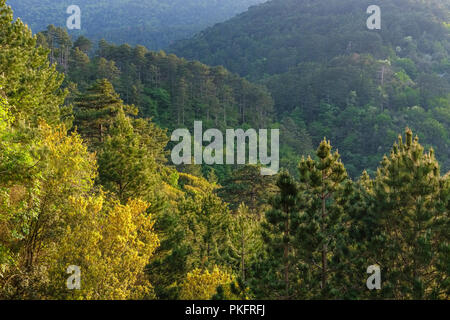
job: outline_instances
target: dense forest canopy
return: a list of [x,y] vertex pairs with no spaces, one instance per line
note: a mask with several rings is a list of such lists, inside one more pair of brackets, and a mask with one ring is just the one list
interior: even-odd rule
[[70,16],[65,12],[69,6],[74,4],[80,6],[82,17],[81,30],[72,30],[73,34],[78,35],[82,34],[94,40],[106,39],[117,44],[127,43],[144,45],[148,48],[156,50],[164,48],[176,40],[187,38],[207,27],[230,18],[239,13],[244,11],[250,6],[263,2],[265,0],[229,0],[225,1],[215,0],[125,0],[79,0],[75,2],[67,0],[8,0],[8,4],[14,8],[16,17],[19,17],[36,32],[43,30],[50,24],[62,27],[66,25],[66,19]]
[[447,171],[450,167],[449,113],[450,73],[450,2],[439,0],[424,1],[406,0],[377,1],[381,11],[381,30],[369,30],[365,24],[369,15],[365,12],[372,1],[350,0],[274,0],[251,8],[246,12],[228,21],[207,29],[191,39],[176,43],[171,50],[178,55],[190,59],[196,59],[210,65],[221,65],[247,78],[267,86],[275,101],[275,111],[278,121],[295,121],[305,127],[314,144],[319,143],[324,136],[329,137],[340,150],[345,150],[342,156],[352,176],[358,176],[365,168],[373,173],[380,157],[389,150],[389,143],[401,129],[408,125],[418,133],[426,145],[435,147],[437,156]]
[[[450,192],[449,149],[450,104],[448,66],[448,1],[391,0],[386,18],[395,32],[365,30],[365,8],[353,0],[305,1],[278,0],[263,4],[176,47],[187,56],[197,49],[201,60],[222,56],[234,66],[211,66],[162,51],[154,52],[141,45],[113,44],[101,39],[97,44],[85,36],[71,37],[65,28],[52,25],[35,34],[19,19],[13,19],[13,10],[0,0],[0,299],[356,299],[450,299]],[[171,129],[191,128],[196,119],[213,128],[280,128],[281,136],[280,158],[283,169],[274,176],[260,175],[261,165],[175,165],[169,161]],[[382,285],[373,291],[366,284],[368,267],[381,271]],[[217,56],[208,51],[215,36],[224,43],[240,38],[232,52],[217,44]],[[251,62],[267,50],[274,50],[274,55],[265,67]],[[81,286],[71,281],[68,272],[81,269]],[[366,36],[380,40],[370,49],[361,49]],[[330,52],[307,53],[322,46]],[[282,64],[268,72],[268,65],[278,61]],[[342,28],[340,37],[333,33],[330,27]],[[295,21],[299,13],[302,17],[300,32]],[[401,16],[418,17],[409,23]],[[344,51],[340,45],[351,38]]]
[[265,76],[283,73],[303,62],[326,62],[338,56],[350,53],[371,54],[376,59],[386,59],[399,50],[399,58],[412,58],[415,63],[420,63],[423,68],[448,57],[448,28],[450,4],[447,0],[422,1],[418,0],[382,0],[377,2],[381,9],[381,29],[377,31],[369,30],[366,26],[367,15],[366,10],[374,1],[364,0],[273,0],[252,8],[236,17],[207,29],[190,39],[176,43],[173,47],[173,51],[184,57],[199,60],[210,65],[223,65],[232,71],[254,79],[260,79]]

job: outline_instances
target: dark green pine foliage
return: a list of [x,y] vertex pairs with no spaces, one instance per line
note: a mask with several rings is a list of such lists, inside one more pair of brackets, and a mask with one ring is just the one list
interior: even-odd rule
[[279,193],[272,198],[270,202],[272,208],[266,212],[266,222],[262,223],[263,231],[263,238],[267,249],[266,256],[258,263],[254,264],[252,268],[253,276],[259,278],[254,282],[256,295],[261,295],[266,298],[277,299],[295,299],[296,282],[298,283],[298,274],[296,271],[296,259],[295,236],[298,229],[299,207],[298,188],[297,184],[288,173],[284,171],[279,176],[276,184],[279,189]]
[[242,203],[239,207],[236,213],[232,215],[232,221],[230,231],[231,252],[230,259],[234,264],[240,266],[235,269],[239,269],[239,277],[245,284],[247,276],[246,275],[248,267],[252,263],[254,259],[261,251],[263,247],[263,243],[261,235],[261,222],[259,218],[249,211],[248,207]]
[[441,177],[439,165],[435,158],[433,149],[426,153],[410,129],[406,129],[406,142],[400,136],[397,144],[395,144],[389,156],[385,156],[375,178],[372,182],[372,193],[374,205],[370,207],[376,223],[370,226],[377,233],[369,239],[369,249],[372,254],[371,264],[380,264],[383,282],[382,293],[383,298],[410,299],[448,299],[450,285],[449,280],[449,227],[448,216],[449,210],[448,177]]
[[185,240],[187,228],[183,219],[178,213],[172,210],[167,210],[157,216],[155,226],[161,241],[160,245],[157,249],[153,258],[150,262],[146,270],[150,280],[155,289],[155,292],[159,299],[166,300],[172,300],[177,299],[179,288],[175,284],[182,281],[185,275],[190,271],[190,267],[187,257],[193,253],[192,247]]
[[243,202],[251,212],[262,217],[264,206],[266,206],[270,197],[276,191],[275,182],[275,178],[272,176],[263,176],[260,172],[261,166],[257,165],[247,165],[242,166],[232,173],[230,177],[223,183],[224,186],[218,190],[218,194],[225,201],[230,204],[230,208],[235,211]]
[[298,249],[299,269],[301,276],[301,280],[299,284],[299,293],[301,298],[335,298],[340,296],[342,288],[338,286],[341,256],[345,250],[346,244],[346,232],[344,222],[345,214],[342,207],[339,203],[340,194],[347,179],[347,174],[338,152],[332,153],[332,148],[330,142],[324,139],[316,151],[317,161],[310,157],[302,159],[299,164],[299,170],[300,180],[299,187],[300,209],[299,226],[296,233],[296,245]]
[[[158,195],[154,192],[159,181],[160,176],[157,172],[158,164],[158,152],[163,153],[164,143],[163,137],[158,134],[162,130],[154,127],[150,122],[145,127],[148,131],[140,133],[140,131],[133,127],[133,119],[126,116],[123,110],[119,110],[118,115],[113,119],[104,141],[97,150],[98,155],[99,175],[99,182],[107,191],[114,192],[122,203],[126,203],[131,198],[140,198],[149,201],[154,199]],[[139,121],[145,121],[140,118]]]
[[87,38],[83,36],[79,36],[75,42],[74,41],[73,47],[78,49],[87,54],[88,53],[89,53],[92,47],[92,41]]
[[106,133],[111,123],[112,119],[122,110],[132,113],[134,108],[133,106],[125,106],[119,96],[115,91],[111,83],[105,79],[97,81],[89,88],[85,94],[82,94],[75,99],[74,113],[75,117],[74,124],[83,138],[87,140],[92,147],[96,147],[103,142]]
[[[210,269],[216,265],[227,267],[232,267],[230,260],[230,255],[232,248],[230,243],[231,217],[227,206],[216,195],[196,193],[183,199],[177,205],[177,210],[168,210],[158,216],[156,228],[161,236],[161,246],[157,249],[154,259],[150,262],[148,270],[149,277],[159,297],[163,299],[177,299],[179,291],[178,284],[185,278],[186,273],[196,268]],[[236,266],[235,273],[240,269]]]
[[343,251],[346,254],[340,258],[342,263],[340,266],[342,271],[340,280],[342,283],[340,294],[342,298],[351,299],[361,299],[365,298],[374,299],[378,299],[382,298],[378,290],[369,291],[366,285],[366,280],[370,275],[366,273],[368,267],[377,263],[378,260],[373,260],[373,246],[379,245],[376,240],[378,235],[377,216],[374,209],[377,205],[373,198],[373,182],[368,174],[365,170],[360,178],[355,182],[348,180],[341,191],[343,196],[339,198],[339,204],[343,207],[346,214],[343,221],[347,227],[347,233],[346,246]]

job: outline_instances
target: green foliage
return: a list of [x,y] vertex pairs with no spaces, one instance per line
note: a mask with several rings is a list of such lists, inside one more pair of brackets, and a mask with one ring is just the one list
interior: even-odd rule
[[295,263],[297,249],[294,245],[296,231],[298,227],[299,210],[298,185],[287,172],[280,173],[276,184],[280,191],[271,200],[271,209],[266,212],[266,220],[262,224],[263,231],[262,235],[266,246],[266,253],[261,260],[257,262],[253,268],[251,282],[257,296],[261,295],[265,297],[269,297],[273,299],[294,299],[296,289],[294,284],[298,281]]
[[263,248],[263,243],[261,235],[261,223],[260,219],[250,212],[249,208],[244,204],[242,203],[237,210],[236,214],[232,215],[231,229],[230,232],[231,250],[230,258],[235,260],[235,264],[239,265],[239,276],[242,283],[246,283],[246,274],[249,267]]
[[[230,1],[206,0],[167,0],[160,2],[149,0],[137,1],[127,0],[101,0],[94,2],[87,0],[79,0],[76,4],[80,7],[82,14],[82,31],[72,31],[73,34],[83,34],[89,38],[99,40],[103,38],[116,43],[122,43],[141,44],[155,50],[163,49],[176,40],[188,38],[205,28],[216,23],[223,21],[245,10],[252,5],[263,2],[262,0],[236,0]],[[7,0],[18,16],[36,31],[44,30],[49,24],[56,24],[60,26],[65,26],[68,15],[64,14],[69,6],[74,4],[67,0]]]
[[39,118],[45,119],[49,123],[56,123],[59,121],[60,111],[59,107],[62,103],[66,93],[59,88],[63,80],[63,76],[55,72],[55,66],[50,66],[47,56],[49,52],[45,49],[41,47],[36,47],[36,37],[32,35],[31,30],[19,19],[13,21],[13,13],[9,6],[5,6],[5,0],[0,0],[0,74],[8,80],[3,85],[3,91],[8,98],[11,108],[11,112],[16,122],[23,121],[31,122],[36,124]]
[[[235,266],[235,271],[240,268],[230,260],[232,248],[230,234],[232,223],[230,214],[226,204],[213,194],[214,187],[203,179],[185,174],[180,174],[180,186],[185,193],[178,198],[174,208],[167,210],[159,216],[155,228],[161,233],[161,247],[157,250],[155,259],[152,260],[149,266],[149,274],[152,284],[154,284],[157,295],[163,299],[177,299],[180,294],[180,285],[188,272],[198,268],[202,270],[214,267],[214,265],[220,265],[226,267]],[[215,292],[215,288],[211,295]]]
[[138,106],[140,115],[146,117],[153,117],[155,122],[166,128],[173,129],[182,126],[192,127],[194,120],[203,119],[205,127],[212,127],[225,128],[246,124],[258,128],[263,128],[270,120],[273,104],[272,100],[267,92],[263,87],[252,84],[220,67],[209,67],[197,62],[189,62],[174,55],[167,55],[163,52],[151,52],[139,45],[133,48],[128,45],[115,46],[100,40],[98,53],[99,59],[92,61],[89,68],[94,71],[92,75],[88,73],[79,78],[69,72],[69,80],[79,83],[88,83],[93,79],[98,79],[100,64],[112,63],[120,69],[119,77],[115,81],[111,80],[125,103],[133,104]]
[[99,175],[99,183],[107,190],[115,193],[122,203],[126,203],[131,198],[135,198],[150,199],[152,192],[158,184],[158,175],[157,173],[158,165],[156,161],[162,153],[166,143],[166,139],[158,141],[158,135],[162,135],[159,128],[155,128],[152,124],[140,120],[141,128],[141,132],[132,127],[132,119],[126,117],[123,111],[119,111],[118,115],[113,119],[105,140],[99,148],[98,153]]
[[[266,78],[278,102],[285,105],[274,118],[272,98],[262,86],[253,84],[219,67],[210,67],[163,53],[148,52],[144,47],[114,46],[100,40],[97,58],[89,57],[90,41],[80,36],[74,44],[64,29],[51,26],[36,37],[19,21],[13,22],[11,10],[0,0],[0,233],[0,299],[248,299],[252,297],[263,299],[449,299],[449,252],[450,173],[446,173],[450,118],[447,76],[440,71],[449,69],[445,42],[411,28],[411,36],[405,38],[401,27],[390,35],[380,32],[381,50],[362,54],[353,52],[354,43],[347,52],[324,62],[319,54],[314,62],[303,62],[284,73]],[[275,127],[287,131],[282,148],[286,167],[292,170],[301,153],[310,153],[314,142],[320,144],[314,155],[300,160],[296,175],[283,171],[275,177],[261,177],[258,166],[226,167],[187,166],[176,169],[167,164],[168,137],[161,127],[175,128],[191,123],[201,118],[208,127]],[[295,2],[276,0],[249,11],[244,17],[270,9],[275,16],[299,12],[273,8],[290,8]],[[382,268],[382,290],[369,291],[365,285],[367,266],[377,264]],[[395,139],[398,126],[410,124],[428,141],[423,147],[408,128],[388,155],[382,156],[386,144]],[[82,266],[81,290],[69,291],[66,286],[68,265]],[[353,10],[354,0],[330,2],[327,8],[338,20]],[[432,23],[419,17],[415,24],[440,36],[441,26],[438,13]],[[325,2],[305,0],[297,5],[314,18]],[[333,153],[330,142],[322,138],[324,133],[337,140],[345,160],[350,160],[346,170],[337,151]],[[62,71],[68,76],[63,86],[71,89],[63,108]],[[433,150],[423,151],[433,144],[445,160],[441,167]],[[402,47],[394,52],[389,46],[401,38]],[[369,167],[356,182],[348,178]],[[390,6],[413,3],[409,0],[394,0]],[[305,35],[299,44],[312,43]],[[424,8],[418,0],[412,8]],[[263,23],[275,23],[264,16]],[[375,172],[375,162],[383,158]],[[432,2],[446,9],[441,1]],[[73,118],[77,130],[70,127]],[[302,96],[295,96],[298,87]]]
[[439,165],[436,160],[432,148],[427,154],[408,128],[405,133],[405,142],[400,136],[398,142],[394,145],[390,154],[384,158],[372,184],[373,201],[378,205],[372,207],[376,225],[374,229],[376,234],[372,239],[370,250],[373,255],[373,259],[389,272],[385,276],[383,292],[383,296],[399,299],[436,299],[448,297],[449,284],[447,280],[449,270],[442,267],[448,263],[448,239],[449,235],[448,220],[448,199],[446,195],[445,180],[441,178]]
[[[221,65],[247,78],[267,86],[275,101],[276,121],[283,122],[281,164],[296,176],[296,157],[306,154],[327,135],[341,151],[350,176],[357,178],[365,168],[372,175],[382,155],[389,151],[390,143],[404,127],[409,126],[418,133],[426,146],[433,146],[444,170],[450,170],[448,133],[450,129],[447,121],[434,115],[432,111],[439,106],[449,110],[450,72],[448,68],[450,35],[446,26],[450,9],[448,1],[442,0],[423,1],[407,0],[379,1],[382,12],[382,29],[374,31],[366,29],[366,8],[374,3],[368,0],[336,0],[320,1],[274,0],[251,8],[246,12],[224,23],[216,25],[191,39],[175,43],[171,48],[177,55],[212,65]],[[425,114],[413,117],[411,110],[417,107],[423,108]],[[292,127],[291,118],[297,125]]]
[[[274,0],[250,8],[247,12],[206,30],[196,37],[185,41],[176,42],[172,47],[174,52],[189,59],[199,60],[209,65],[223,65],[232,71],[244,76],[249,76],[253,79],[261,79],[266,75],[282,74],[302,62],[322,62],[349,53],[370,54],[377,59],[383,59],[392,54],[392,48],[400,47],[402,57],[414,58],[416,64],[418,59],[422,60],[435,43],[448,44],[448,32],[443,23],[448,21],[449,3],[444,0],[430,0],[426,5],[423,1],[405,0],[379,1],[378,5],[382,8],[383,26],[380,31],[375,32],[366,28],[367,8],[374,3],[369,0],[331,0],[325,1],[303,0]],[[448,49],[441,49],[440,56],[435,58],[448,58]]]
[[74,110],[75,114],[75,121],[74,123],[78,131],[94,148],[103,142],[105,134],[111,124],[112,120],[118,113],[126,111],[133,112],[133,106],[124,106],[118,95],[114,90],[113,86],[105,79],[97,81],[88,89],[86,93],[79,96],[75,101],[75,106]]
[[323,139],[316,152],[317,161],[310,158],[304,158],[299,162],[300,182],[299,186],[300,208],[301,212],[297,232],[297,242],[299,262],[298,266],[301,275],[300,288],[300,296],[307,298],[337,298],[341,293],[339,289],[339,282],[335,273],[343,267],[338,265],[340,261],[339,257],[347,244],[345,222],[345,213],[339,202],[340,193],[348,177],[344,166],[337,151],[333,153],[330,142]]
[[218,190],[218,195],[226,202],[230,204],[230,209],[237,210],[241,203],[244,203],[251,213],[258,215],[260,217],[264,212],[272,192],[274,192],[274,180],[273,176],[262,176],[260,172],[260,166],[252,165],[246,165],[234,171],[231,175],[231,177],[224,181],[224,186]]

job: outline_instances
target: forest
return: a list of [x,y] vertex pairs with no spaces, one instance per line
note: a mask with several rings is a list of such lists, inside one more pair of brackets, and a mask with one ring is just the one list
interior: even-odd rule
[[[380,158],[389,151],[392,142],[407,125],[417,133],[426,147],[433,147],[440,162],[445,171],[450,170],[450,119],[449,114],[450,62],[450,3],[446,0],[382,0],[376,2],[381,8],[381,30],[369,30],[366,26],[366,9],[374,2],[369,0],[301,0],[274,0],[251,8],[246,12],[228,21],[209,28],[191,39],[175,43],[168,51],[189,59],[195,59],[210,65],[222,65],[229,70],[267,87],[275,102],[274,108],[277,122],[287,121],[306,131],[312,144],[317,145],[326,135],[342,153],[342,157],[351,176],[356,179],[364,169],[374,176]],[[290,167],[295,171],[296,163],[292,159]],[[285,156],[285,161],[291,157]]]
[[71,5],[76,5],[82,8],[82,24],[80,30],[70,30],[71,36],[78,36],[83,35],[96,41],[104,38],[116,44],[129,43],[133,45],[141,44],[152,50],[163,49],[177,40],[185,39],[216,23],[224,21],[245,10],[250,6],[263,2],[264,0],[165,0],[161,1],[151,0],[141,0],[137,1],[131,0],[79,0],[75,1],[63,0],[8,0],[8,4],[13,7],[16,17],[20,17],[35,32],[44,31],[48,25],[53,24],[60,27],[66,26],[66,9]]
[[[208,29],[163,51],[153,51],[138,39],[124,39],[121,45],[86,35],[70,35],[65,28],[53,23],[34,33],[21,19],[14,19],[14,1],[0,0],[0,299],[79,300],[179,299],[183,300],[416,299],[450,299],[450,147],[449,1],[386,0],[386,32],[365,30],[366,1],[342,0],[301,1],[277,0],[258,5],[228,21]],[[170,133],[177,128],[191,128],[197,119],[210,128],[278,128],[281,135],[280,157],[282,170],[275,176],[262,176],[259,165],[174,165],[170,160]],[[382,283],[380,290],[367,289],[368,267],[376,265],[381,269]],[[81,268],[81,286],[73,291],[66,284],[70,265]]]

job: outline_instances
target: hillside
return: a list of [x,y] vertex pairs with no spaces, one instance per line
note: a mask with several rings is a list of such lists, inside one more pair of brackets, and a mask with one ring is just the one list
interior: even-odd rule
[[209,65],[221,65],[250,79],[267,85],[275,101],[275,110],[279,120],[288,118],[299,123],[304,123],[315,145],[326,135],[341,150],[345,150],[343,158],[353,176],[358,176],[364,168],[374,170],[380,157],[389,151],[389,143],[406,125],[418,132],[427,147],[433,146],[445,169],[450,168],[450,26],[450,2],[441,0],[424,1],[408,0],[377,1],[381,11],[381,30],[369,30],[366,25],[368,7],[374,1],[358,0],[274,0],[251,8],[246,12],[228,21],[207,29],[190,40],[178,42],[171,48],[177,55],[190,59],[197,59]]
[[[63,86],[71,90],[66,100],[66,105],[73,104],[79,95],[83,95],[97,80],[107,79],[126,104],[133,105],[138,109],[140,117],[150,118],[163,129],[174,130],[181,127],[193,128],[194,121],[202,120],[205,128],[214,128],[223,129],[237,127],[266,128],[274,125],[273,112],[273,100],[265,87],[248,81],[222,67],[210,67],[197,61],[188,61],[163,51],[150,51],[143,46],[115,45],[102,40],[98,44],[98,48],[93,50],[93,43],[83,36],[73,42],[65,29],[57,27],[49,26],[46,31],[37,34],[38,43],[50,51],[50,60],[57,64],[57,70],[66,75]],[[217,166],[217,173],[221,181],[231,168],[224,166]],[[292,140],[288,145],[294,146],[305,145],[309,147],[307,142],[299,143]],[[292,137],[296,137],[296,133],[292,132]],[[209,168],[203,168],[205,173]]]
[[[326,61],[304,61],[285,72],[262,79],[278,101],[277,114],[273,112],[274,102],[264,85],[252,83],[222,67],[213,67],[141,46],[115,45],[101,39],[96,47],[87,37],[71,38],[64,28],[51,26],[36,35],[0,0],[0,300],[184,300],[177,308],[163,304],[161,311],[178,318],[212,315],[210,308],[218,315],[220,307],[200,307],[192,314],[197,300],[242,300],[383,300],[450,300],[450,219],[450,173],[442,170],[448,162],[449,102],[445,63],[446,38],[436,38],[427,64],[392,53],[383,61],[369,53],[349,52]],[[223,129],[228,128],[279,128],[281,166],[289,168],[268,176],[262,174],[265,135],[248,143],[259,146],[260,164],[240,164],[239,160],[223,166],[220,149]],[[171,140],[169,129],[191,128],[194,120],[202,120],[205,127],[219,128],[208,141],[208,132],[200,136],[204,149],[186,131],[181,144]],[[218,157],[208,165],[192,165],[174,160],[173,155],[191,157],[190,147]],[[253,304],[231,304],[229,314],[245,314]],[[245,150],[245,142],[238,138],[234,149],[227,149],[226,156]],[[280,314],[270,307],[267,319],[280,318]],[[422,136],[436,147],[436,152],[422,144]],[[161,304],[153,302],[147,310],[154,313]],[[395,130],[406,125],[418,127],[416,133],[409,129]],[[270,148],[272,156],[279,153],[275,142]],[[325,139],[311,144],[325,133],[333,142]],[[369,170],[353,180],[364,165]],[[390,152],[384,147],[393,142]]]
[[71,31],[77,35],[82,34],[94,40],[105,39],[119,44],[123,43],[138,44],[144,45],[151,49],[159,49],[164,48],[175,40],[187,38],[207,27],[232,17],[237,14],[246,10],[250,6],[264,1],[262,0],[229,0],[225,1],[211,0],[167,0],[163,1],[147,0],[140,1],[126,0],[100,0],[96,1],[80,0],[75,3],[68,0],[8,0],[7,3],[12,6],[16,17],[20,17],[24,21],[36,32],[43,30],[50,24],[57,26],[65,26],[67,17],[66,8],[74,3],[80,7],[82,16],[81,31]]
[[365,10],[374,2],[369,0],[274,0],[254,7],[236,17],[207,29],[191,39],[176,43],[172,48],[174,52],[187,58],[199,60],[210,65],[223,65],[234,72],[257,79],[269,75],[282,73],[302,62],[324,62],[337,56],[352,53],[368,53],[379,59],[386,59],[399,47],[399,56],[413,58],[417,61],[430,57],[433,61],[448,57],[449,46],[448,39],[448,30],[443,23],[450,21],[450,3],[445,0],[420,1],[416,0],[382,0],[377,2],[381,9],[382,30],[377,31],[367,30],[366,20],[369,16]]

